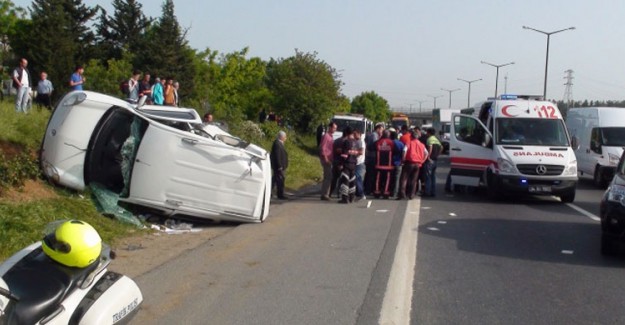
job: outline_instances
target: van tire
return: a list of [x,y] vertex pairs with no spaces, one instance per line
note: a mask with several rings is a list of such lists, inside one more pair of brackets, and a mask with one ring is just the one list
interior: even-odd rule
[[593,178],[593,181],[594,185],[602,189],[605,189],[607,186],[608,185],[601,172],[599,166],[596,166]]
[[571,203],[573,202],[575,198],[576,192],[575,190],[572,190],[562,195],[560,195],[560,199],[562,203]]

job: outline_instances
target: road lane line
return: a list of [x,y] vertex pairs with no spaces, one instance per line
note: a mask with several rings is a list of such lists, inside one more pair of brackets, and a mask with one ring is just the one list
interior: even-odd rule
[[565,204],[575,210],[591,219],[596,221],[600,221],[600,218],[593,214],[571,203],[567,203]]
[[380,314],[379,323],[384,325],[391,324],[397,325],[402,324],[410,324],[410,313],[412,304],[413,284],[415,272],[420,203],[420,199],[409,200],[401,228],[392,266],[384,297]]

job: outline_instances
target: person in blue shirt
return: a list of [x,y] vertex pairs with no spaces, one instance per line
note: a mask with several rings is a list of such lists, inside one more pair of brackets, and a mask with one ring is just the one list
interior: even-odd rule
[[83,75],[84,71],[83,67],[79,65],[79,66],[76,67],[75,71],[71,76],[69,84],[71,89],[74,90],[83,90],[83,85],[86,80],[86,79]]

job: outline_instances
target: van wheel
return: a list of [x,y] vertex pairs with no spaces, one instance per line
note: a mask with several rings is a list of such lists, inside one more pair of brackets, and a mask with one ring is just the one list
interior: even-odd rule
[[565,194],[560,196],[560,198],[561,202],[566,203],[571,203],[574,201],[576,193],[575,190],[572,190]]
[[601,239],[601,254],[605,256],[613,256],[617,254],[617,248],[612,238],[604,234],[602,234]]
[[604,178],[601,172],[600,173],[600,168],[597,166],[595,169],[593,180],[595,186],[596,186],[603,189],[607,187],[607,183]]

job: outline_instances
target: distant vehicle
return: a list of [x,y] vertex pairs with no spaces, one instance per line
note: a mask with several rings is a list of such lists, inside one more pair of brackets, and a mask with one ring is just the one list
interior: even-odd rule
[[528,96],[502,95],[498,98],[476,104],[474,116],[459,114],[452,115],[450,151],[451,169],[450,175],[453,185],[480,186],[486,187],[489,197],[497,198],[506,193],[549,195],[559,196],[562,202],[574,202],[577,182],[577,163],[572,147],[577,147],[576,138],[570,139],[562,116],[556,105],[537,97]]
[[601,251],[603,255],[615,255],[625,240],[625,153],[623,153],[616,167],[614,176],[603,196],[600,205],[600,212],[602,236],[601,237]]
[[[337,130],[333,134],[333,139],[337,139],[342,137],[345,127],[350,126],[354,130],[358,130],[364,135],[368,133],[373,131],[373,122],[360,114],[337,114],[332,117],[332,121],[337,124]],[[364,136],[361,138],[364,139]]]
[[449,148],[450,136],[450,132],[451,118],[452,114],[456,113],[460,113],[462,111],[455,109],[444,109],[436,108],[432,110],[432,126],[438,133],[443,148],[443,152],[448,152]]
[[75,91],[66,94],[53,112],[44,135],[41,153],[41,165],[44,175],[53,183],[80,191],[94,182],[108,190],[119,195],[119,202],[155,210],[164,215],[182,217],[192,217],[217,221],[226,220],[241,222],[261,222],[268,216],[271,193],[271,172],[268,154],[264,149],[236,138],[215,126],[204,127],[195,109],[136,104],[132,104],[114,97],[89,91]]
[[391,127],[392,127],[399,131],[404,125],[409,126],[410,122],[409,118],[406,114],[394,112],[392,113],[391,122]]
[[576,136],[579,140],[580,147],[575,152],[578,163],[578,171],[583,175],[584,173],[592,176],[596,186],[605,188],[612,179],[618,162],[623,152],[623,148],[625,145],[625,108],[607,107],[587,107],[583,108],[572,108],[568,110],[566,121],[568,130],[572,136]]

